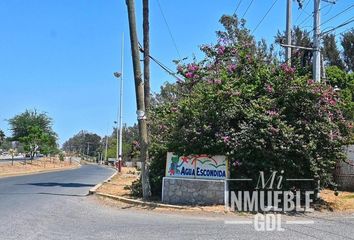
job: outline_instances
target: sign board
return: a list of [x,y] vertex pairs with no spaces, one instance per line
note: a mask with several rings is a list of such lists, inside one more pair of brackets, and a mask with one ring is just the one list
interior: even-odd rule
[[166,172],[165,176],[168,177],[193,178],[204,179],[218,179],[222,180],[227,178],[227,161],[225,156],[218,155],[216,156],[209,156],[204,154],[200,155],[178,156],[168,151],[167,155],[166,168]]

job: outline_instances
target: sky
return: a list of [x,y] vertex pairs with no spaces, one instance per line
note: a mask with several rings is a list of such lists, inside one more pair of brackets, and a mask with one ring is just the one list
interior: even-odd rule
[[[27,109],[36,109],[49,115],[53,120],[53,128],[58,134],[60,144],[81,130],[86,130],[103,136],[111,132],[118,114],[119,81],[113,76],[113,72],[121,72],[122,37],[124,33],[124,93],[123,122],[130,126],[136,122],[136,106],[133,73],[129,39],[128,17],[124,0],[0,0],[0,129],[4,130],[7,136],[12,135],[7,120]],[[278,30],[285,30],[286,0],[154,0],[150,0],[150,27],[151,55],[172,69],[177,69],[172,60],[187,57],[191,59],[194,55],[201,60],[202,56],[199,50],[199,45],[216,42],[215,31],[223,29],[218,21],[223,14],[233,14],[238,6],[236,13],[247,20],[247,27],[253,31],[272,4],[277,1],[269,14],[254,33],[257,40],[264,38],[271,44]],[[300,24],[303,28],[311,29],[312,19],[307,16],[313,12],[313,0],[304,0],[305,10],[299,10],[297,4],[293,1],[293,23]],[[335,5],[322,2],[322,21],[326,21],[353,4],[354,0],[338,0]],[[158,92],[162,83],[175,80],[151,61],[151,86],[153,92]],[[327,30],[349,19],[354,15],[354,8],[352,8],[320,27]],[[142,42],[142,1],[137,0],[136,5],[137,27],[140,42]],[[338,29],[337,33],[354,25]],[[160,2],[163,16],[159,7]],[[167,22],[167,26],[163,14]]]

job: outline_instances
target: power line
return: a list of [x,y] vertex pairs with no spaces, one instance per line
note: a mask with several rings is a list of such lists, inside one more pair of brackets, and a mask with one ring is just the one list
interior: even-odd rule
[[166,25],[171,39],[173,43],[177,53],[180,59],[181,59],[181,56],[179,51],[175,40],[172,34],[171,30],[169,26],[166,18],[164,14],[160,3],[159,0],[156,0],[158,4],[159,9],[162,16]]
[[236,7],[235,12],[234,10],[234,15],[235,15],[238,9],[242,2],[242,0],[240,0],[237,6]]
[[[178,80],[181,80],[181,77],[176,73],[169,68],[164,64],[155,58],[150,55],[149,54],[149,58],[153,61],[160,67],[169,74]],[[143,49],[141,44],[139,42],[139,48],[140,52],[144,53],[144,49]]]
[[251,34],[253,34],[264,20],[269,13],[277,2],[279,0],[275,0],[271,6],[263,17],[259,22],[255,28],[252,32]]
[[305,11],[307,7],[310,2],[310,0],[308,0],[305,6],[302,10],[300,14],[298,16],[295,21],[295,25],[296,23],[300,18],[304,12],[309,15],[311,14],[309,14]]
[[251,1],[247,8],[242,16],[243,19],[244,17],[248,11],[252,4],[254,0],[251,0]]
[[311,17],[312,17],[313,14],[308,15],[300,24],[298,24],[299,27],[304,23]]
[[354,22],[354,17],[353,17],[349,19],[345,22],[327,31],[321,33],[321,35],[324,35],[337,29],[347,25],[351,23],[352,22]]
[[340,15],[347,11],[353,7],[354,7],[354,4],[352,4],[352,5],[348,7],[334,16],[325,21],[320,24],[321,27],[322,25],[327,23]]
[[348,28],[340,32],[335,34],[335,36],[348,32],[353,31],[354,29],[354,27],[349,27],[351,28]]

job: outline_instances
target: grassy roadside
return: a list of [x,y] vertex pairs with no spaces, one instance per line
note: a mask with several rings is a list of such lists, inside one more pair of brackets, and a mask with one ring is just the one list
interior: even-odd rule
[[[139,176],[139,172],[134,168],[126,168],[126,167],[122,169],[122,173],[120,173],[113,177],[110,182],[104,183],[96,192],[111,195],[133,199],[142,200],[133,196],[132,197],[129,187]],[[324,201],[323,205],[318,209],[321,211],[348,212],[354,212],[354,193],[348,192],[339,192],[338,196],[335,195],[333,191],[326,189],[321,191],[321,197]],[[218,212],[220,213],[225,212],[224,205],[217,205],[213,206],[199,206],[191,207],[187,209],[180,210],[172,209],[168,209],[164,208],[164,210],[171,211],[187,211],[214,212]],[[127,207],[128,203],[119,203],[118,205],[122,207]]]
[[28,159],[26,164],[23,163],[25,162],[14,162],[14,165],[11,164],[11,162],[7,163],[1,163],[0,166],[0,178],[3,177],[22,175],[28,174],[48,171],[59,170],[70,169],[78,167],[80,165],[76,162],[72,161],[71,163],[68,161],[59,161],[59,159],[55,158],[42,158],[39,160],[35,160],[31,163]]

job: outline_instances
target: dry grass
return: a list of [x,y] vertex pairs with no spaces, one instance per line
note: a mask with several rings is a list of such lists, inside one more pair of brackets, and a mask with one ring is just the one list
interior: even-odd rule
[[354,212],[354,193],[352,192],[339,192],[338,196],[336,196],[332,190],[324,189],[326,190],[322,190],[320,194],[322,199],[327,203],[330,209],[331,210],[335,211],[339,211]]
[[[131,186],[132,182],[139,178],[139,172],[134,168],[123,167],[122,172],[113,177],[110,182],[103,184],[98,190],[99,193],[102,193],[130,198],[132,198],[130,191],[126,186]],[[326,189],[321,192],[321,198],[326,202],[324,202],[326,206],[319,207],[321,209],[336,211],[354,212],[354,193],[346,192],[339,192],[339,196],[335,196],[334,191]],[[181,209],[165,208],[155,208],[160,211],[187,212],[198,212],[203,213],[207,212],[212,213],[225,213],[224,205],[217,205],[213,206],[191,206],[187,209],[179,210]],[[124,208],[128,207],[132,207],[132,204],[120,203],[118,205]],[[138,206],[134,206],[134,208],[145,208]]]
[[103,184],[98,190],[98,192],[108,194],[119,196],[127,197],[131,197],[130,192],[130,190],[126,187],[131,186],[132,182],[138,179],[139,177],[139,173],[135,168],[131,167],[122,167],[122,172],[117,174],[116,176],[112,178],[110,182],[106,183]]
[[[131,186],[132,182],[139,178],[139,172],[135,168],[129,167],[122,168],[122,172],[113,177],[110,182],[104,184],[99,188],[97,192],[107,194],[129,198],[138,199],[131,196],[130,190],[126,187]],[[158,207],[154,208],[146,207],[124,203],[119,202],[114,205],[123,208],[129,208],[133,207],[136,209],[144,209],[155,210],[163,212],[181,212],[186,213],[190,212],[197,213],[197,212],[202,213],[225,213],[224,205],[206,206],[190,206],[185,209],[165,208],[167,207],[161,208]],[[106,199],[107,202],[114,202],[114,200],[110,200]]]
[[59,159],[51,158],[53,159],[46,158],[42,158],[39,160],[34,160],[31,164],[31,160],[27,160],[27,163],[15,161],[13,166],[11,162],[7,163],[1,163],[0,166],[0,177],[11,176],[40,172],[49,170],[65,169],[69,169],[78,167],[79,165],[78,163],[73,161],[70,165],[70,161],[59,161]]

